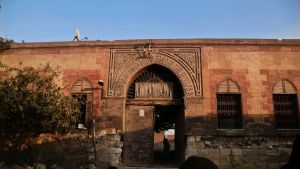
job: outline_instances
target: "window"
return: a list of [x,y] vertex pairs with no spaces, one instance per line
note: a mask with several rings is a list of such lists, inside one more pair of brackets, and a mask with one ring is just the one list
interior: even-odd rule
[[88,117],[88,116],[92,114],[92,106],[93,90],[92,86],[90,82],[84,79],[79,79],[81,80],[76,81],[73,86],[71,91],[72,95],[79,103],[79,111],[81,112],[77,112],[80,114],[79,124],[85,124]]
[[294,129],[299,128],[299,111],[298,106],[297,93],[293,85],[288,81],[284,79],[279,80],[274,86],[273,91],[274,115],[275,113],[275,125],[277,129]]
[[218,83],[217,98],[217,103],[218,123],[218,128],[221,129],[241,129],[243,124],[242,117],[242,113],[241,96],[239,87],[231,80],[227,79],[219,84]]

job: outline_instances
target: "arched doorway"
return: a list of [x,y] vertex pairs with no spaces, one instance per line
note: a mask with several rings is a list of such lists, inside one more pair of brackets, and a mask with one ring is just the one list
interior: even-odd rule
[[166,165],[174,165],[182,161],[184,156],[184,109],[183,100],[184,92],[180,81],[172,71],[160,65],[153,64],[139,71],[132,79],[127,88],[125,115],[125,127],[124,138],[123,159],[124,165],[133,166]]

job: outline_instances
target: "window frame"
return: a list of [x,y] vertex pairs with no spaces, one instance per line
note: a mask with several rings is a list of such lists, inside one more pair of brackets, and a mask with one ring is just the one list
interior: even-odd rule
[[[243,105],[243,101],[240,86],[235,82],[231,79],[230,78],[226,78],[226,79],[217,84],[216,97],[216,108],[217,130],[244,130],[244,120]],[[220,128],[219,125],[219,119],[218,102],[218,95],[223,95],[221,94],[234,95],[239,95],[240,109],[240,128]],[[224,85],[225,82],[227,90],[226,92],[219,92],[219,87],[220,85]],[[230,83],[233,84],[236,89],[234,90],[231,89]]]
[[[280,79],[274,83],[272,90],[272,94],[273,114],[274,120],[273,125],[276,130],[300,130],[300,114],[299,105],[298,94],[297,90],[295,86],[292,82],[287,79],[283,78]],[[276,109],[275,100],[274,96],[276,95],[294,95],[295,97],[295,101],[294,101],[296,106],[295,111],[296,109],[296,127],[294,128],[278,128],[277,125]]]
[[83,121],[80,117],[79,122],[79,124],[83,124],[86,125],[87,123],[92,117],[89,117],[92,115],[93,117],[94,113],[94,94],[93,90],[94,90],[93,86],[90,80],[87,79],[89,78],[82,77],[78,79],[73,83],[70,93],[71,96],[78,100],[78,99],[73,96],[85,96],[85,106],[86,108],[84,117]]
[[[272,95],[273,107],[274,123],[274,125],[273,123],[275,129],[278,130],[300,130],[300,116],[299,107],[298,96],[297,94],[281,93],[282,94],[277,93],[273,93]],[[276,112],[275,96],[274,98],[275,95],[294,95],[295,99],[295,101],[294,101],[296,106],[295,110],[296,110],[295,114],[294,114],[297,119],[294,121],[296,121],[295,124],[296,122],[296,127],[288,128],[281,127],[277,127],[278,123],[277,121],[278,119],[276,114],[277,110]],[[292,102],[291,104],[293,104]]]

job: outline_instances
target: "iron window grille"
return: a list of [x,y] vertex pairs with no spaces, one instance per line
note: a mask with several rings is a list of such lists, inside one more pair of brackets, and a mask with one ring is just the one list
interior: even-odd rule
[[273,101],[275,120],[275,127],[278,129],[298,129],[300,128],[299,119],[299,113],[297,95],[297,91],[295,87],[292,83],[292,82],[284,78],[283,78],[278,81],[277,81],[273,87]]
[[242,115],[241,95],[239,94],[217,94],[217,101],[218,121],[218,128],[221,129],[241,129],[243,124]]
[[273,94],[274,107],[275,117],[275,124],[277,129],[295,129],[299,128],[299,111],[298,107],[297,94]]

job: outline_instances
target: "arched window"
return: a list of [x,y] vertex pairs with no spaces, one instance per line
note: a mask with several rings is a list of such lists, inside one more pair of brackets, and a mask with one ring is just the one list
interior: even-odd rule
[[281,79],[274,85],[273,90],[274,113],[275,115],[275,124],[277,129],[292,129],[299,128],[299,113],[297,97],[297,92],[293,84],[285,79]]
[[71,93],[73,97],[79,101],[80,107],[80,119],[79,123],[81,124],[85,124],[87,117],[90,114],[92,114],[92,106],[93,90],[91,83],[85,79],[79,79],[79,80],[75,82],[72,88]]
[[221,129],[241,129],[243,124],[242,117],[242,112],[241,97],[240,90],[237,84],[235,83],[231,80],[227,78],[222,82],[218,84],[217,89],[217,103],[218,123],[218,128]]

